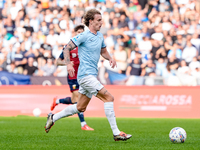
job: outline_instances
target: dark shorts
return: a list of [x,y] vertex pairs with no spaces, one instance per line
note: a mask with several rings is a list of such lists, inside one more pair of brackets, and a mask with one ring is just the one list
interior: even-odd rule
[[77,79],[70,79],[67,77],[68,82],[70,89],[71,92],[78,90],[79,90],[79,85]]

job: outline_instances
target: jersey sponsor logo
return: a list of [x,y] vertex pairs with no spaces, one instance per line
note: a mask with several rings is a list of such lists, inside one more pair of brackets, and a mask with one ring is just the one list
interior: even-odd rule
[[95,40],[92,38],[90,38],[89,41],[92,42]]
[[77,39],[81,36],[78,35],[72,39],[75,41],[77,41]]
[[77,56],[76,53],[72,53],[72,58],[75,58]]
[[77,41],[77,39],[75,38],[72,39],[75,41]]
[[73,89],[76,89],[76,84],[74,84],[73,86],[72,84]]

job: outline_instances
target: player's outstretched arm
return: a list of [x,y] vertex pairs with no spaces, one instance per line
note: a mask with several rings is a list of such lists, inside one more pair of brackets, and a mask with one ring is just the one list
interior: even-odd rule
[[56,61],[56,65],[59,66],[65,66],[66,65],[65,61],[60,58],[59,57]]
[[116,61],[111,57],[106,48],[107,47],[101,49],[101,53],[102,57],[103,57],[107,60],[109,60],[110,64],[110,65],[112,68],[117,67]]
[[[65,63],[64,58],[63,60],[60,58],[59,57],[56,61],[56,65],[59,66],[65,66],[66,65],[66,61]],[[74,61],[69,62],[73,65],[71,66],[74,66]]]
[[67,65],[70,64],[70,51],[74,49],[75,47],[76,49],[76,45],[71,41],[65,46],[64,50],[63,48],[64,59]]
[[64,49],[63,51],[64,57],[64,62],[65,62],[67,66],[67,70],[70,76],[73,77],[75,75],[74,72],[75,71],[72,64],[70,62],[70,51],[74,49],[75,47],[76,49],[76,46],[71,40]]

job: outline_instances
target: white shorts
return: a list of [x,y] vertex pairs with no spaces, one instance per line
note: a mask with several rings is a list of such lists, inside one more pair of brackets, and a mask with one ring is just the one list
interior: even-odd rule
[[97,79],[96,77],[92,75],[89,75],[85,77],[78,80],[79,86],[79,93],[86,95],[88,98],[92,98],[92,95],[96,96],[98,92],[99,91],[104,87]]

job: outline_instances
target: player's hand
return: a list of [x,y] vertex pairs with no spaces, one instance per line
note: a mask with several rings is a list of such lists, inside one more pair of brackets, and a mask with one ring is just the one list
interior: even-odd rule
[[69,75],[72,77],[75,75],[75,71],[72,64],[70,62],[67,66],[67,70]]
[[72,65],[73,67],[74,65],[74,61],[70,61]]
[[112,58],[109,60],[111,68],[117,67],[116,61]]

